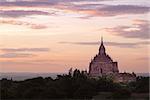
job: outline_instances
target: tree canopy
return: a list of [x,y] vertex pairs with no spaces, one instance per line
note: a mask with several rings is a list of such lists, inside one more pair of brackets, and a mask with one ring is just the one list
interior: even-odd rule
[[58,75],[56,79],[52,79],[51,77],[42,78],[44,77],[38,77],[30,79],[27,79],[23,81],[17,81],[5,79],[0,80],[1,99],[46,99],[51,98],[55,99],[64,98],[83,99],[90,99],[94,96],[98,94],[100,92],[111,92],[115,91],[113,95],[112,94],[112,98],[120,98],[125,96],[123,95],[128,95],[126,96],[130,97],[131,91],[147,93],[149,88],[149,78],[147,77],[138,77],[136,82],[134,82],[130,83],[125,86],[120,85],[122,84],[116,83],[115,83],[110,79],[105,78],[101,77],[97,79],[91,78],[84,74],[84,72],[80,71],[77,69],[73,71],[73,74],[69,73],[70,74]]

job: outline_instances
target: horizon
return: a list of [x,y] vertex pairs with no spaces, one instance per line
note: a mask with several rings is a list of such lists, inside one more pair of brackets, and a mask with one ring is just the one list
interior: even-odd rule
[[106,52],[113,60],[118,62],[118,67],[120,72],[149,73],[150,61],[150,36],[149,32],[150,14],[149,10],[150,8],[149,2],[146,0],[140,0],[134,1],[127,0],[123,1],[119,0],[104,0],[100,1],[94,0],[95,1],[86,0],[88,1],[80,0],[46,0],[42,1],[36,0],[1,0],[0,3],[0,46],[0,68],[2,73],[6,73],[13,72],[21,73],[25,72],[30,73],[67,73],[70,68],[84,70],[88,70],[90,61],[98,52],[100,44],[100,39],[102,35],[104,43],[106,50]]
[[[20,74],[21,73],[21,74],[23,73],[28,74],[26,73],[37,74],[59,74],[57,75],[62,74],[68,74],[68,72],[4,72],[0,72],[0,74],[17,74],[15,73]],[[137,74],[149,74],[150,76],[150,72],[146,73],[134,73]],[[125,72],[121,72],[119,73],[123,73]],[[81,71],[82,71],[82,70],[81,69]],[[128,73],[128,72],[127,71],[127,73]]]
[[[50,77],[54,79],[58,76],[56,75],[66,75],[69,73],[51,73],[45,72],[47,73],[42,73],[28,72],[23,72],[25,73],[20,72],[14,73],[15,72],[6,73],[2,72],[2,74],[0,71],[0,79],[5,79],[3,78],[10,79],[18,81],[29,79],[40,77],[47,78],[45,77]],[[135,72],[136,76],[149,77],[150,75],[150,73],[136,73]]]

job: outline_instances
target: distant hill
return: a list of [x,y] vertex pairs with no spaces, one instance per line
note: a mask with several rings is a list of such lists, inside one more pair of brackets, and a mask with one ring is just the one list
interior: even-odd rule
[[150,73],[136,73],[137,76],[146,76],[144,77],[149,76],[150,76]]
[[[23,72],[17,73],[19,72],[15,73],[16,72],[9,73],[5,73],[1,72],[0,75],[0,79],[4,78],[11,79],[12,78],[14,80],[23,80],[32,78],[41,76],[42,77],[49,77],[56,78],[57,75],[61,75],[66,73],[33,73]],[[149,76],[150,76],[150,73],[136,73],[137,76],[146,76],[144,77]]]
[[0,79],[4,78],[11,79],[12,78],[14,80],[23,80],[32,78],[41,76],[42,77],[49,77],[56,78],[58,74],[59,75],[66,74],[64,73],[31,73],[25,72],[21,72],[17,73],[19,72],[15,73],[16,72],[12,73],[14,72],[10,73],[0,73]]

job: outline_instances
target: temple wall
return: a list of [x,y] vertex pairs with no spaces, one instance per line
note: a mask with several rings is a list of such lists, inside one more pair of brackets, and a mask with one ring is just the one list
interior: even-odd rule
[[117,62],[109,62],[111,63],[102,62],[104,63],[100,62],[93,62],[90,67],[91,67],[90,70],[90,75],[93,76],[101,76],[102,74],[105,75],[109,75],[107,74],[118,72],[118,69]]
[[115,74],[114,79],[113,78],[114,82],[121,82],[126,83],[136,81],[136,75],[135,75],[128,73],[117,73],[119,74]]

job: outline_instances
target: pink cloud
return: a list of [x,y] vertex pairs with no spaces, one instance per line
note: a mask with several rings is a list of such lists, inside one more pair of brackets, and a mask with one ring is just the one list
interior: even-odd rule
[[31,15],[53,15],[54,13],[45,12],[45,11],[31,10],[0,10],[0,16],[3,17],[13,17],[11,18],[23,17]]
[[0,19],[0,24],[5,24],[16,25],[20,25],[28,27],[34,29],[43,29],[47,28],[47,26],[42,24],[37,24],[29,22],[22,21],[16,20]]
[[26,53],[3,53],[5,54],[1,54],[0,57],[1,58],[18,58],[31,57],[35,56],[37,55]]
[[[114,16],[130,14],[141,14],[148,13],[150,8],[146,6],[128,5],[106,5],[102,3],[100,4],[96,4],[92,3],[93,0],[87,0],[87,3],[76,3],[78,2],[82,2],[85,0],[43,0],[33,0],[31,1],[24,1],[6,2],[1,2],[0,5],[2,7],[28,7],[35,8],[35,7],[43,9],[42,8],[44,7],[49,8],[53,8],[60,11],[68,11],[85,15],[85,16],[87,15],[89,17],[98,17],[96,16],[105,17]],[[30,14],[41,14],[46,15],[49,13],[42,11],[23,11],[15,10],[17,11],[12,11],[2,12],[2,15],[5,16],[23,16],[29,13]],[[94,0],[94,3],[95,2],[99,2],[101,1]]]
[[149,31],[149,21],[147,20],[135,20],[134,19],[133,24],[132,26],[118,26],[110,28],[105,28],[105,31],[109,33],[115,33],[115,35],[121,36],[127,38],[134,38],[145,39],[149,39],[150,38]]

